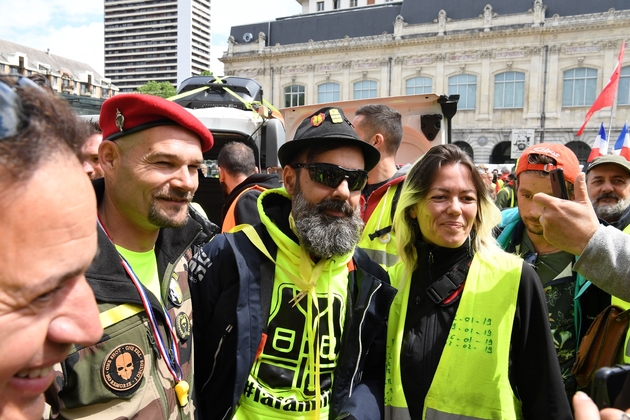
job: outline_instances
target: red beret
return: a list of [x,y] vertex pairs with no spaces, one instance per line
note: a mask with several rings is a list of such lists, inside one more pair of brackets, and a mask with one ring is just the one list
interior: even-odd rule
[[100,114],[99,122],[104,140],[115,140],[126,135],[138,132],[153,127],[165,125],[178,125],[195,133],[200,137],[201,145],[204,152],[210,149],[215,142],[209,129],[185,108],[178,104],[156,96],[141,94],[119,94],[108,99],[103,103]]

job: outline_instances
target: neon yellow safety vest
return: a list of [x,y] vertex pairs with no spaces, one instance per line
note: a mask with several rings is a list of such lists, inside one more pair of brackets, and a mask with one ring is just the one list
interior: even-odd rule
[[[489,257],[475,256],[468,273],[460,303],[430,388],[425,399],[423,419],[436,420],[499,419],[522,419],[521,403],[515,396],[509,381],[508,372],[510,343],[523,261],[515,256],[498,253]],[[393,420],[410,419],[400,374],[400,355],[411,280],[410,275],[403,279],[404,267],[402,262],[389,271],[392,284],[400,290],[390,310],[387,343],[387,361],[385,393],[385,418]]]
[[402,183],[394,185],[390,185],[369,218],[365,225],[358,247],[364,250],[372,260],[376,262],[386,269],[394,265],[398,262],[397,245],[393,231],[375,237],[375,233],[382,229],[392,225],[392,204],[397,188],[402,188]]
[[[630,342],[630,328],[627,333],[622,356],[620,361],[620,363],[629,364],[630,362],[630,357],[628,354]],[[627,302],[616,297],[612,295],[611,300],[611,304],[616,305],[620,307],[625,310],[630,309],[630,302]],[[630,234],[630,224],[622,231],[627,234]]]

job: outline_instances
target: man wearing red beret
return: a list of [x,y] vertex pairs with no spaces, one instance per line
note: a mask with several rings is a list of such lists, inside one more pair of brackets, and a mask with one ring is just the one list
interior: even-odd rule
[[85,275],[97,299],[104,336],[95,346],[76,346],[57,370],[58,376],[47,394],[53,418],[111,419],[115,418],[156,419],[194,419],[195,405],[192,396],[192,312],[187,272],[193,246],[201,236],[211,234],[189,215],[189,205],[198,186],[198,171],[203,159],[202,152],[212,148],[213,137],[206,127],[181,106],[158,97],[136,94],[114,96],[103,104],[99,122],[103,132],[103,141],[99,149],[99,157],[105,178],[93,181],[98,203],[98,255]]

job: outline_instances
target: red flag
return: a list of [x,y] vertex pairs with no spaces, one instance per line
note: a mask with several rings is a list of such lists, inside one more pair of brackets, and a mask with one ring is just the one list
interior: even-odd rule
[[579,136],[583,133],[585,127],[593,114],[597,111],[605,107],[612,107],[614,102],[619,80],[621,68],[621,63],[623,59],[625,46],[625,42],[622,42],[622,44],[617,63],[609,80],[589,110],[586,114],[585,121],[579,130],[576,135]]

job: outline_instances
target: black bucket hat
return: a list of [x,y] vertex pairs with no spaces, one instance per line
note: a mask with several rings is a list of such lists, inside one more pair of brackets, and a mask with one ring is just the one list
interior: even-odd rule
[[293,140],[284,143],[278,151],[278,157],[282,168],[290,163],[291,159],[311,145],[327,142],[330,146],[331,150],[348,145],[360,147],[363,153],[365,165],[364,170],[369,171],[376,166],[380,159],[380,152],[369,143],[360,139],[354,130],[351,123],[345,116],[341,108],[333,107],[326,107],[317,111],[309,117],[305,118],[297,129]]

